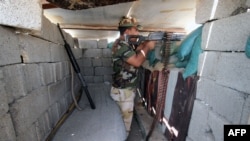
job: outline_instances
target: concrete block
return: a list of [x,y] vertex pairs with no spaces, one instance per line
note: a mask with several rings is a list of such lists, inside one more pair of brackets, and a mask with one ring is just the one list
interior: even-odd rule
[[79,68],[81,66],[83,66],[83,59],[81,58],[76,60],[78,64]]
[[71,65],[70,62],[66,61],[65,61],[63,62],[62,63],[62,69],[63,77],[65,77],[71,74],[70,73],[71,69],[70,71],[71,67],[70,69]]
[[234,124],[239,124],[242,116],[243,107],[245,102],[244,94],[229,88],[220,85],[215,82],[205,78],[202,78],[198,81],[197,88],[196,98],[206,102],[213,109],[212,111],[217,114],[223,117],[229,121]]
[[102,49],[86,49],[84,50],[83,51],[83,57],[90,57],[101,58],[102,56]]
[[59,81],[63,79],[63,69],[62,62],[56,62],[58,63],[54,63],[53,66],[54,68],[53,69],[56,82],[57,81]]
[[31,93],[25,97],[22,98],[15,101],[10,107],[10,113],[11,113],[17,135],[20,135],[24,133],[27,133],[27,131],[34,122],[48,109],[49,105],[48,91],[47,87],[43,87],[41,88],[36,90]]
[[[52,25],[53,25],[43,14],[41,18],[42,19],[42,23],[41,30],[42,31],[34,33],[34,35],[38,36],[49,41],[51,41],[55,43],[57,43],[54,38],[55,38],[54,35],[53,29]],[[62,41],[61,43],[63,43]]]
[[55,83],[52,83],[54,84],[48,86],[49,92],[49,105],[51,105],[55,103],[64,95],[65,91],[65,83],[66,85],[65,81],[59,81]]
[[112,53],[111,49],[107,48],[105,49],[103,49],[103,57],[112,57]]
[[102,61],[102,66],[107,67],[112,67],[113,63],[112,65],[112,59],[110,58],[103,58]]
[[81,40],[80,38],[79,43],[80,48],[88,49],[86,48],[90,49],[91,48],[94,49],[92,48],[97,48],[98,47],[97,42],[97,40]]
[[[70,105],[73,101],[72,95],[70,90],[69,92],[66,92],[66,107],[69,107]],[[75,94],[76,94],[76,93],[75,92]]]
[[104,82],[112,83],[112,75],[104,75]]
[[4,114],[0,114],[0,140],[3,141],[15,141],[16,139],[15,130],[13,126],[12,120],[10,114],[6,114],[6,113]]
[[[74,84],[74,88],[75,92],[77,88],[78,90],[78,87],[81,87],[82,85],[79,78],[78,78],[77,74],[75,74],[73,84]],[[83,77],[86,77],[84,75],[83,75]],[[86,78],[84,78],[82,78],[84,79]]]
[[0,116],[1,116],[7,113],[9,109],[7,95],[5,90],[5,86],[0,78]]
[[69,58],[64,47],[61,45],[56,44],[52,43],[50,45],[51,52],[50,50],[51,54],[51,55],[50,59],[51,57],[51,62],[63,61],[68,60],[69,60]]
[[[67,61],[67,65],[65,66],[66,68],[65,69],[67,69],[66,72],[67,75],[66,76],[68,76],[71,75],[74,71],[72,64],[70,61]],[[69,70],[67,71],[67,70]],[[68,73],[67,73],[68,72]]]
[[35,124],[30,125],[32,126],[26,128],[26,129],[23,133],[17,134],[17,140],[15,141],[38,141],[38,139],[36,129]]
[[113,70],[112,67],[95,67],[95,75],[109,75],[113,74]]
[[217,71],[216,76],[216,83],[229,87],[236,90],[250,94],[250,87],[248,87],[248,84],[250,79],[250,75],[248,72],[248,71],[250,68],[250,62],[248,58],[246,57],[245,53],[221,53],[220,59],[218,63]]
[[94,83],[94,76],[84,76],[86,82],[89,83]]
[[[47,19],[46,11],[44,11],[43,10],[44,14],[43,16],[42,14],[42,24],[41,31],[39,32],[33,32],[32,34],[39,37],[52,42],[57,44],[64,45],[64,42],[59,30],[57,24],[51,23],[51,21]],[[64,30],[62,30],[64,34],[66,40],[67,40],[67,36]],[[45,17],[44,15],[46,15],[46,16]]]
[[27,65],[23,65],[23,73],[25,86],[27,90],[28,93],[42,86],[41,79],[40,70],[39,65],[35,64],[25,64]]
[[102,39],[98,41],[97,40],[98,48],[107,48],[108,42],[108,40],[106,39]]
[[[13,29],[2,27],[4,26],[0,26],[0,31],[1,35],[0,42],[0,66],[6,65],[10,64],[21,63],[20,52],[20,50],[18,44],[18,39],[16,35],[15,37],[14,31]],[[2,13],[0,17],[3,15]],[[0,4],[1,6],[1,1]]]
[[53,82],[54,82],[55,78],[55,76],[53,70],[53,65],[54,67],[53,63],[43,63],[39,64],[41,75],[42,86],[43,85],[47,85]]
[[[4,76],[3,72],[3,68],[1,66],[0,68],[0,80],[2,80],[3,80]],[[2,81],[0,81],[0,82],[1,82]]]
[[211,128],[207,127],[209,113],[210,107],[203,101],[195,100],[194,103],[194,107],[193,109],[191,118],[188,131],[188,137],[192,139],[194,141],[203,141],[207,140],[210,141],[208,138],[209,134],[207,134],[210,129]]
[[22,61],[25,63],[43,62],[49,62],[50,60],[50,49],[49,42],[42,40],[38,38],[33,37],[26,35],[21,35],[19,36],[18,36],[20,41],[20,45]]
[[103,76],[94,76],[94,83],[103,83],[104,82],[103,78],[104,80]]
[[[81,93],[79,92],[82,92],[82,85],[79,81],[78,83],[75,83],[74,90],[75,95],[77,96]],[[78,78],[77,80],[79,80]],[[88,85],[88,84],[87,83],[87,85]]]
[[95,75],[94,71],[94,67],[81,67],[81,72],[83,76],[91,76]]
[[52,105],[51,106],[49,109],[49,115],[51,126],[52,127],[54,127],[59,120],[60,119],[59,114],[58,107],[58,103],[55,103]]
[[[74,39],[69,33],[64,30],[63,29],[64,36],[68,44],[69,44],[71,48],[78,48],[75,46],[75,42]],[[64,42],[63,44],[65,44]],[[60,35],[60,37],[61,37],[61,36]]]
[[50,120],[50,114],[48,109],[42,116],[43,118],[44,116],[44,121],[45,131],[45,135],[47,135],[48,137],[48,135],[51,131],[54,126],[52,126],[52,124]]
[[65,92],[67,92],[71,90],[71,76],[67,76],[65,79],[66,86],[65,87]]
[[58,112],[60,118],[64,113],[65,113],[67,109],[66,104],[65,97],[62,97],[58,102]]
[[210,79],[215,80],[215,82],[226,87],[247,93],[250,93],[250,89],[247,85],[250,79],[250,76],[248,72],[250,65],[249,59],[248,59],[244,53],[230,53],[218,52],[216,53],[212,52],[208,52],[203,55],[204,56],[204,60],[200,62],[203,64],[199,64],[199,71],[198,71],[200,76],[203,77]]
[[[51,26],[52,26],[52,30],[49,32],[53,32],[53,38],[52,38],[54,42],[55,39],[55,43],[60,43],[58,44],[64,45],[65,44],[60,32],[57,25],[52,23]],[[64,35],[65,35],[64,29],[63,31]]]
[[38,138],[39,141],[45,140],[45,138],[49,130],[47,129],[49,129],[48,126],[49,128],[47,121],[46,123],[46,118],[44,114],[46,113],[43,114],[43,115],[39,117],[37,121],[35,122],[36,130]]
[[25,0],[19,1],[9,0],[7,1],[3,0],[5,1],[0,1],[1,9],[0,8],[0,13],[2,13],[0,16],[0,24],[29,29],[36,30],[41,30],[41,24],[42,8],[39,0]]
[[217,68],[220,55],[220,52],[204,51],[204,52],[200,54],[199,58],[198,69],[197,73],[198,75],[208,79],[215,80],[216,74],[216,72]]
[[[92,59],[90,58],[86,58],[88,57],[84,58],[86,57],[83,58],[78,61],[80,62],[79,65],[83,66],[86,67],[84,66],[88,67],[92,66]],[[95,66],[94,63],[93,66]]]
[[93,65],[94,67],[98,67],[102,66],[102,63],[104,58],[94,58],[92,59]]
[[6,66],[3,68],[3,72],[5,85],[5,89],[8,100],[8,103],[11,103],[14,99],[18,99],[23,96],[26,96],[27,94],[27,89],[25,83],[26,83],[24,78],[23,65],[19,64],[18,65],[14,65]]
[[81,59],[83,54],[82,52],[83,50],[79,48],[71,48],[73,54],[76,60],[77,59]]
[[233,12],[240,7],[244,6],[246,1],[247,0],[236,0],[238,1],[232,0],[198,0],[196,4],[196,15],[195,19],[196,23],[201,24],[211,20],[220,19],[227,17],[230,17]]
[[47,139],[44,139],[45,137],[44,138],[45,134],[42,128],[39,124],[38,122],[39,121],[35,122],[35,130],[37,135],[37,139],[38,141],[45,140]]
[[250,12],[231,17],[204,24],[206,25],[203,27],[202,36],[202,41],[201,45],[203,50],[209,50],[228,51],[245,51],[245,47],[247,40],[247,39],[250,34],[250,27],[249,29],[250,21]]
[[[77,62],[79,67],[83,65],[82,58],[80,58],[75,61]],[[69,63],[71,64],[70,60]]]

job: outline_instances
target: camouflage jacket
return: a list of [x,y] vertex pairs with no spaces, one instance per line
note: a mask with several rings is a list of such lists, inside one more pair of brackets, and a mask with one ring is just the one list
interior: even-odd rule
[[126,88],[130,87],[134,88],[136,87],[137,79],[138,68],[135,67],[131,65],[126,62],[127,59],[132,56],[136,53],[130,45],[124,41],[117,39],[114,43],[112,49],[112,53],[113,69],[113,73],[112,78],[113,82],[112,85],[117,88]]

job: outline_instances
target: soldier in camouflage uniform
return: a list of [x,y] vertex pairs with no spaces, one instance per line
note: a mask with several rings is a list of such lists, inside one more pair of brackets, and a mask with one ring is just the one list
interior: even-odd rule
[[114,101],[118,104],[121,110],[127,133],[128,137],[133,116],[134,102],[135,95],[137,83],[137,77],[138,69],[146,59],[146,55],[150,50],[154,49],[155,41],[146,41],[141,44],[135,49],[133,45],[128,44],[125,40],[125,35],[139,35],[139,29],[140,25],[137,23],[135,18],[127,17],[123,17],[120,22],[118,28],[120,32],[120,36],[114,43],[112,47],[112,52],[113,70],[114,74],[112,76],[113,80],[111,90],[111,96]]

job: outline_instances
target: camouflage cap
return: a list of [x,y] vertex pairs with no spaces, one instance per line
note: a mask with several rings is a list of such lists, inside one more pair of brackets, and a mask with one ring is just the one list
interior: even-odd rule
[[126,16],[122,17],[122,18],[119,23],[119,27],[135,27],[139,30],[143,29],[142,28],[142,26],[138,24],[137,20],[135,18],[131,17],[124,17]]

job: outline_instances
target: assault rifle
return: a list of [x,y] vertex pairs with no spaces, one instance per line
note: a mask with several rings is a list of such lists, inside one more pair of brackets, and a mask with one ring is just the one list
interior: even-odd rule
[[[125,35],[125,41],[132,45],[138,46],[140,44],[144,41],[159,41],[161,40],[166,41],[167,39],[167,32],[159,31],[155,32],[152,32],[147,35],[149,36],[137,35]],[[173,33],[170,38],[170,41],[181,41],[184,37],[184,35],[182,34],[177,34]]]
[[[89,102],[92,109],[95,109],[95,104],[93,102],[88,90],[87,85],[81,73],[80,74],[80,69],[78,64],[70,47],[70,46],[65,39],[65,38],[63,34],[59,25],[60,24],[57,24],[58,28],[63,39],[65,44],[64,45],[65,48],[70,60],[75,72],[77,73],[77,75],[81,82],[84,90]],[[78,106],[77,103],[76,104],[75,102],[76,106]]]

